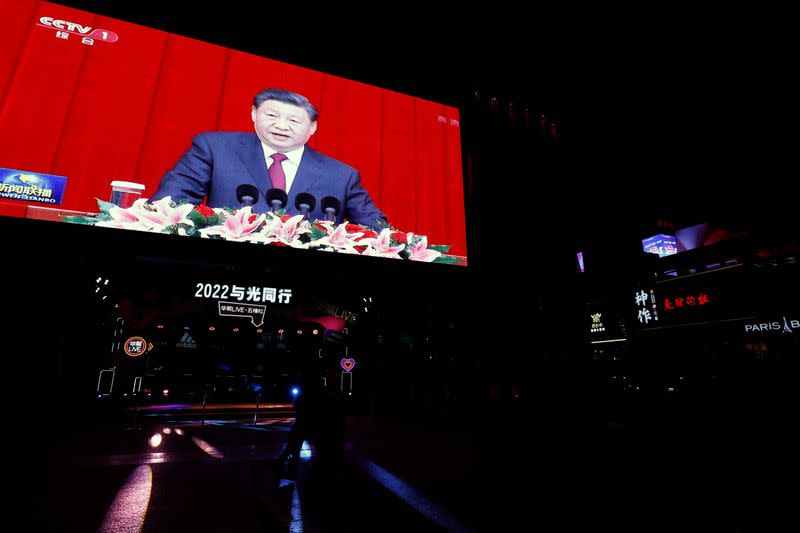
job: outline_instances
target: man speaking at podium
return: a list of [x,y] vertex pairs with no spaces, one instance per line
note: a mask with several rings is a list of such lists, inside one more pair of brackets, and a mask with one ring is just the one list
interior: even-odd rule
[[303,95],[280,89],[272,88],[259,92],[254,98],[251,112],[255,133],[233,132],[205,132],[195,136],[190,147],[172,169],[163,176],[158,189],[150,200],[157,200],[169,195],[176,202],[184,200],[197,205],[207,196],[207,204],[212,207],[239,207],[241,202],[237,197],[237,187],[243,184],[254,185],[260,192],[252,205],[254,213],[270,211],[265,194],[271,189],[281,189],[288,194],[287,213],[297,213],[296,199],[299,193],[310,193],[318,201],[308,215],[311,220],[324,218],[320,198],[331,197],[337,199],[340,207],[336,213],[336,223],[347,221],[379,229],[387,224],[386,216],[376,207],[365,188],[361,185],[359,172],[354,168],[327,156],[305,145],[317,129],[318,110]]

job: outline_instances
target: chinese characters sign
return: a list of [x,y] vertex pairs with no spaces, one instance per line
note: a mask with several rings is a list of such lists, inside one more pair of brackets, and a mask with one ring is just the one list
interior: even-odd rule
[[128,338],[124,345],[124,350],[127,355],[133,357],[137,357],[146,351],[147,347],[147,343],[145,339],[138,336]]
[[286,304],[290,303],[292,293],[291,289],[278,289],[271,287],[263,287],[253,286],[247,287],[235,285],[202,283],[197,283],[196,288],[195,297],[199,298],[222,299],[235,299],[239,302],[260,302],[281,303]]
[[62,176],[38,173],[5,168],[0,168],[0,199],[15,200],[57,205],[61,203],[67,177]]
[[266,309],[265,305],[250,304],[244,305],[234,302],[218,301],[219,316],[242,317],[249,317],[253,325],[257,327],[261,326],[264,322],[264,317]]
[[640,290],[634,293],[637,316],[637,320],[642,324],[646,325],[651,322],[655,322],[659,320],[655,294],[652,288],[649,293],[642,290]]
[[711,303],[711,299],[709,295],[704,292],[700,292],[696,294],[689,294],[672,298],[665,298],[664,303],[664,311],[672,311],[677,309],[698,307],[707,305],[707,304]]
[[590,315],[592,320],[590,328],[590,333],[597,333],[604,332],[605,328],[601,319],[603,313],[595,313]]

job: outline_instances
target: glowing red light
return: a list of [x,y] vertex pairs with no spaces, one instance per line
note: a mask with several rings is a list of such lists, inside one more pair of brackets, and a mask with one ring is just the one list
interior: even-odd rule
[[209,331],[215,331],[215,327],[213,326],[211,326],[207,329],[209,329]]

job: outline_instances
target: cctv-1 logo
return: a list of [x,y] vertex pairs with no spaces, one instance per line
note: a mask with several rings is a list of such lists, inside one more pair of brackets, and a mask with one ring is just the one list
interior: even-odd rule
[[65,32],[111,43],[116,42],[119,38],[117,34],[109,30],[99,29],[94,29],[90,26],[86,26],[73,22],[53,18],[44,16],[39,19],[39,26],[52,28],[58,31]]

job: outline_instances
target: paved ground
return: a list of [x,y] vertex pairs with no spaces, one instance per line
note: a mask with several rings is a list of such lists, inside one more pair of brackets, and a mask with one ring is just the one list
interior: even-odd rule
[[797,440],[784,428],[719,426],[659,421],[647,427],[632,427],[618,420],[601,429],[577,420],[559,420],[531,411],[523,413],[467,416],[435,420],[409,416],[395,420],[349,417],[343,469],[330,473],[318,469],[317,456],[301,463],[294,483],[283,481],[279,459],[292,419],[279,414],[262,418],[256,426],[242,417],[209,416],[203,425],[184,416],[140,416],[134,428],[128,421],[69,423],[48,435],[44,477],[45,493],[37,512],[29,516],[30,529],[52,531],[307,531],[559,531],[588,528],[639,531],[699,529],[715,531],[796,530],[798,520],[792,514],[797,498]]
[[334,471],[323,470],[314,454],[300,462],[296,476],[286,476],[278,459],[293,419],[289,418],[261,418],[257,424],[227,417],[207,418],[204,424],[181,417],[174,423],[167,418],[140,416],[135,427],[123,422],[72,427],[53,439],[48,455],[43,513],[32,517],[38,528],[50,531],[191,531],[195,532],[228,531],[440,531],[444,528],[467,531],[473,528],[463,524],[414,487],[366,457],[348,452],[343,467]]

